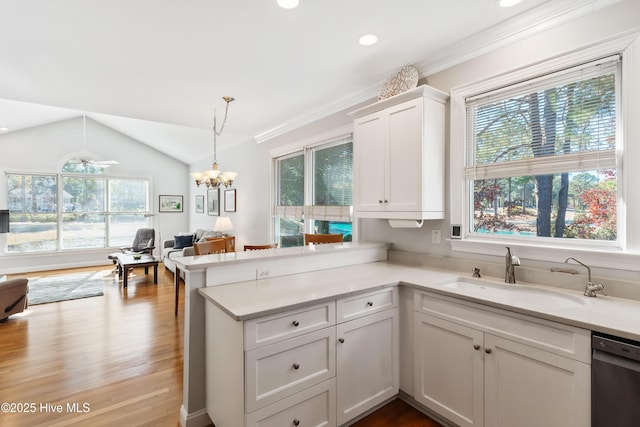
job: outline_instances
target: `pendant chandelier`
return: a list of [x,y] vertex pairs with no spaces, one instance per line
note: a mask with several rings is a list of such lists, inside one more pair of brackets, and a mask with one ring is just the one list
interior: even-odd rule
[[237,172],[229,171],[220,172],[218,168],[217,157],[217,136],[221,135],[227,119],[229,104],[236,99],[227,95],[222,98],[226,102],[224,118],[219,131],[217,128],[217,117],[215,109],[213,122],[214,140],[213,160],[212,169],[201,172],[195,172],[190,174],[195,181],[196,185],[199,187],[201,183],[205,184],[207,188],[231,187],[236,176],[237,176]]

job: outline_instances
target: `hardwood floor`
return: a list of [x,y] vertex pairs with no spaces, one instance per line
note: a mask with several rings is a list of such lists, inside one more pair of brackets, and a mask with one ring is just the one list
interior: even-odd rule
[[443,427],[443,426],[415,409],[400,399],[396,399],[366,417],[351,425],[351,427],[394,427],[398,426],[405,427]]
[[[32,306],[24,313],[12,316],[7,322],[0,324],[0,401],[16,404],[14,408],[34,412],[0,414],[0,425],[13,426],[88,426],[108,425],[129,426],[178,426],[182,392],[183,302],[180,303],[179,317],[174,317],[174,298],[173,275],[160,266],[158,285],[153,285],[152,273],[145,277],[143,269],[136,269],[127,289],[123,289],[111,274],[107,276],[104,286],[104,296]],[[110,271],[109,265],[90,268],[25,274],[30,277],[85,271]]]
[[[125,290],[110,273],[111,266],[103,266],[25,274],[31,277],[87,271],[105,271],[104,296],[31,306],[26,312],[13,316],[0,326],[0,401],[12,404],[14,412],[1,411],[0,425],[13,427],[58,426],[177,426],[182,399],[184,294],[181,289],[178,317],[174,317],[174,298],[173,275],[160,265],[157,286],[153,284],[153,275],[145,276],[142,269],[136,269]],[[355,427],[440,427],[435,422],[403,402],[396,400],[356,423]]]

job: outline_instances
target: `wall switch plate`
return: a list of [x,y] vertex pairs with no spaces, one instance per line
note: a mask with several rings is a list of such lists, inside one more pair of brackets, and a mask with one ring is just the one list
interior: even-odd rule
[[432,243],[435,244],[440,244],[441,242],[441,230],[432,230]]

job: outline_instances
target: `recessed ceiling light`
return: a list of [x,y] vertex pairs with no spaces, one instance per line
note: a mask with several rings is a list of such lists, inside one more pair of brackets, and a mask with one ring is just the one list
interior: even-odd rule
[[499,0],[498,4],[499,4],[500,7],[511,7],[516,5],[520,3],[523,0]]
[[6,132],[10,129],[7,127],[0,127],[0,132]]
[[377,43],[378,39],[376,35],[371,34],[367,34],[362,36],[359,38],[359,43],[364,46],[370,46],[376,43]]
[[296,8],[299,4],[299,0],[277,0],[277,4],[282,8],[287,9],[291,9]]

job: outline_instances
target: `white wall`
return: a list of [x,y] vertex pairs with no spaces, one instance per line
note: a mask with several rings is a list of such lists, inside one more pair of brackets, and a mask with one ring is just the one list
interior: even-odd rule
[[[238,176],[234,182],[232,188],[236,189],[236,212],[225,212],[224,196],[225,188],[221,186],[220,193],[220,216],[227,216],[231,219],[234,229],[228,234],[236,236],[236,250],[241,251],[244,244],[265,244],[271,242],[270,197],[270,168],[269,153],[265,146],[256,144],[254,140],[250,139],[229,149],[218,152],[218,163],[221,171],[230,170],[237,172]],[[205,213],[195,213],[194,207],[191,213],[189,230],[193,231],[199,228],[212,230],[217,217],[208,215],[205,207]],[[190,200],[195,201],[195,195],[204,195],[206,204],[207,190],[203,183],[198,187],[192,182],[190,188]],[[210,169],[213,156],[190,166],[190,172],[197,172]]]
[[[119,164],[106,169],[105,175],[116,177],[140,177],[149,179],[151,183],[152,222],[156,232],[156,247],[160,247],[160,239],[173,235],[187,227],[189,212],[192,203],[187,196],[189,183],[188,166],[114,130],[87,118],[86,123],[86,150],[100,160],[118,160]],[[0,208],[5,207],[7,199],[5,173],[59,173],[66,160],[79,155],[83,148],[83,117],[70,119],[0,135],[0,173],[2,177],[0,184]],[[7,237],[0,234],[0,273],[16,273],[76,266],[107,264],[106,255],[114,249],[73,251],[18,255],[3,254]],[[158,198],[160,194],[185,195],[185,213],[158,213]]]

